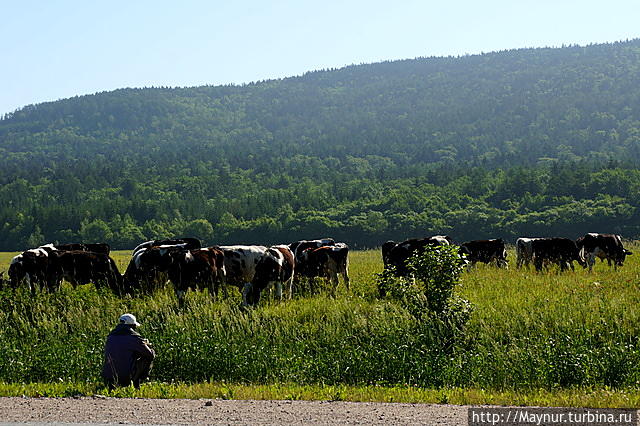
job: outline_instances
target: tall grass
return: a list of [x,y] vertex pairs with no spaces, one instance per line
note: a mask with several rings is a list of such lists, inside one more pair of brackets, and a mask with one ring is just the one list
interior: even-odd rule
[[[74,289],[66,283],[58,293],[32,295],[24,289],[0,291],[0,383],[52,382],[99,383],[104,339],[122,312],[133,312],[142,324],[140,332],[152,341],[157,353],[151,380],[162,382],[219,382],[246,384],[296,383],[300,385],[404,385],[442,388],[483,388],[506,392],[528,389],[616,388],[638,387],[640,377],[639,256],[630,256],[622,269],[615,273],[600,263],[591,274],[581,269],[560,274],[556,271],[539,274],[530,270],[504,270],[482,266],[463,274],[456,292],[475,305],[465,335],[451,350],[444,351],[419,332],[415,317],[391,299],[379,299],[374,274],[382,269],[379,251],[352,252],[350,268],[353,288],[349,292],[341,285],[335,300],[324,293],[279,303],[266,298],[264,305],[247,311],[240,308],[237,290],[229,288],[230,296],[214,302],[207,292],[188,293],[185,306],[180,309],[170,287],[148,296],[122,299],[88,285]],[[114,256],[122,271],[126,267],[128,252],[117,252]],[[0,270],[5,270],[11,254],[0,254]]]

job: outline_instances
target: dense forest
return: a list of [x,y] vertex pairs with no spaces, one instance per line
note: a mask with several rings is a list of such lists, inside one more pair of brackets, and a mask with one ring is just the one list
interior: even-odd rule
[[422,58],[310,72],[302,76],[242,85],[165,88],[124,89],[24,107],[0,119],[0,250],[20,250],[47,242],[104,241],[116,248],[130,248],[145,239],[177,235],[199,236],[206,244],[287,242],[306,237],[332,236],[357,247],[374,247],[389,239],[447,233],[458,241],[478,238],[559,235],[573,237],[590,231],[619,233],[632,239],[640,236],[640,39],[610,44],[515,50],[459,57]]

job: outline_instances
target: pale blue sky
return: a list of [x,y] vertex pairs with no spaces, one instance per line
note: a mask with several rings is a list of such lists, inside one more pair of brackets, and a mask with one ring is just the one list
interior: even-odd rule
[[209,1],[119,0],[104,1],[82,0],[0,0],[0,115],[29,104],[126,87],[170,86],[239,83],[299,75],[307,71],[364,63],[429,56],[454,56],[509,49],[609,42],[640,37],[640,0],[463,0],[393,0],[321,0],[313,1],[297,0],[254,1],[248,0]]

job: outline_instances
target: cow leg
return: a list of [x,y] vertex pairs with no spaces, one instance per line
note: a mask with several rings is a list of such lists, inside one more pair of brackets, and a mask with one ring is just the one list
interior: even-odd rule
[[342,274],[344,282],[347,290],[350,290],[350,282],[349,277],[347,273],[348,272],[343,272]]
[[534,265],[537,272],[540,272],[542,269],[542,263],[543,265],[542,259],[538,258],[534,259]]
[[288,288],[288,299],[291,300],[292,300],[293,290],[293,283],[294,279],[293,275],[286,281],[286,285]]
[[282,281],[277,281],[275,282],[276,296],[277,300],[282,300],[283,290],[283,288]]
[[329,277],[332,287],[332,296],[335,297],[336,295],[337,288],[339,283],[339,278],[337,273],[334,273],[330,275],[330,279]]
[[184,304],[184,301],[186,293],[186,291],[185,290],[177,289],[175,291],[178,302],[178,304],[181,308]]
[[249,298],[252,298],[251,291],[252,293],[252,286],[250,282],[246,282],[242,288],[241,290],[242,294],[242,305],[245,306],[249,306]]
[[214,300],[218,300],[220,284],[218,280],[214,279],[210,281],[210,293],[212,297]]
[[248,293],[247,304],[253,306],[257,306],[261,298],[261,294],[262,290],[257,286],[251,285],[249,290]]

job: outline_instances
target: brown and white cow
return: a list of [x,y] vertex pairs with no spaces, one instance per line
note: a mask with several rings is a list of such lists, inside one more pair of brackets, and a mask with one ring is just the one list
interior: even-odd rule
[[591,272],[596,258],[603,260],[607,260],[609,267],[613,266],[615,270],[619,266],[623,266],[626,256],[633,254],[624,248],[620,235],[610,234],[589,233],[575,240],[577,245],[583,258],[584,258],[590,272]]
[[568,238],[552,237],[550,238],[541,238],[535,239],[531,242],[533,262],[537,271],[541,271],[543,267],[547,266],[554,263],[558,265],[562,272],[568,268],[574,269],[573,261],[577,261],[580,265],[584,265],[584,261],[580,255],[580,251],[574,241]]
[[294,272],[295,268],[295,259],[292,250],[286,245],[275,245],[266,250],[256,265],[255,272],[247,298],[248,305],[258,305],[263,290],[274,284],[276,289],[276,296],[280,301],[282,298],[282,291],[283,285],[288,285],[289,299],[292,297]]
[[498,267],[507,267],[508,263],[506,258],[507,254],[504,240],[500,239],[490,239],[486,240],[475,240],[466,242],[460,245],[462,252],[466,254],[466,258],[472,266],[479,262],[487,264],[495,262]]
[[334,246],[336,241],[332,238],[321,238],[323,239],[303,240],[297,241],[288,245],[293,254],[296,259],[302,252],[310,248],[317,248],[325,246]]
[[332,246],[324,246],[316,248],[308,248],[300,253],[296,260],[296,276],[301,277],[312,278],[319,277],[328,279],[332,285],[332,294],[335,295],[337,287],[339,283],[339,277],[341,275],[348,291],[350,288],[350,282],[348,274],[348,257],[349,247],[344,243],[336,243]]
[[218,296],[220,284],[224,282],[226,274],[224,262],[224,252],[217,247],[208,247],[204,248],[191,250],[171,250],[165,255],[169,258],[168,265],[166,267],[169,279],[173,283],[174,288],[179,304],[183,303],[185,294],[189,289],[194,290],[207,288],[211,296],[214,297]]

